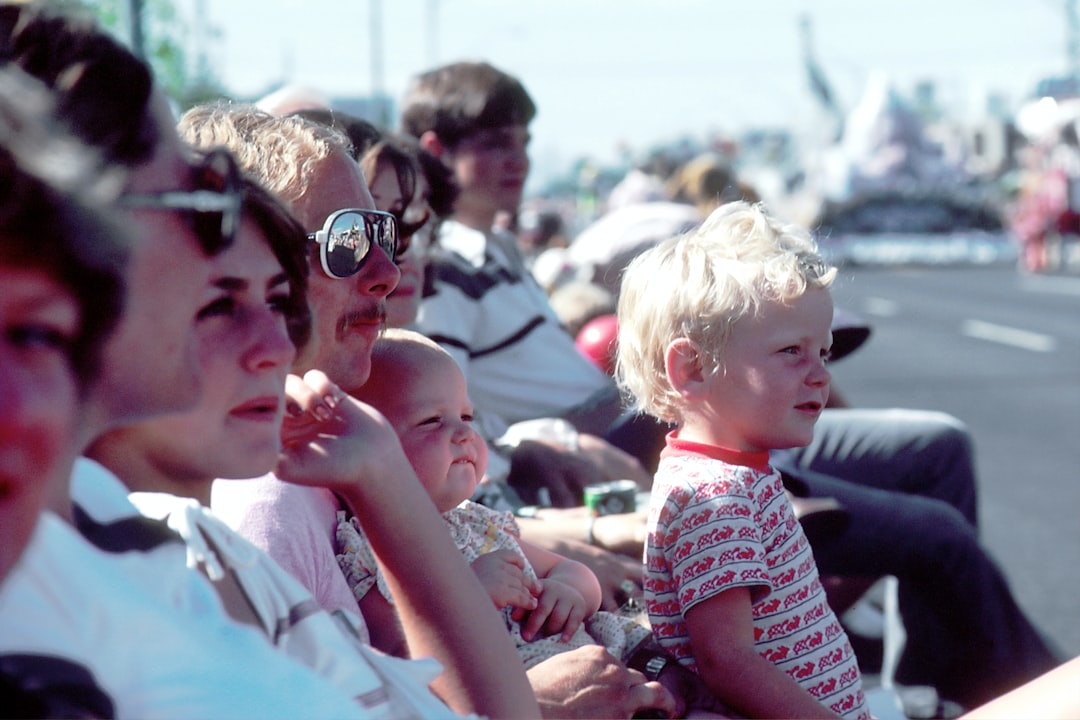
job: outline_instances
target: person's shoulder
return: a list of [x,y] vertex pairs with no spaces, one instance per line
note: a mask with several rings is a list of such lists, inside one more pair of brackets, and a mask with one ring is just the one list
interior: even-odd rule
[[692,454],[670,454],[663,457],[658,468],[657,479],[664,481],[665,485],[686,496],[688,501],[692,498],[699,500],[710,500],[718,497],[746,495],[764,477],[761,472],[747,466],[709,457]]
[[[91,665],[81,626],[101,622],[100,611],[94,600],[100,588],[78,586],[72,582],[87,568],[97,569],[102,557],[68,525],[50,512],[41,515],[20,561],[7,578],[0,599],[0,687],[6,709],[20,715],[14,709],[38,707],[39,717],[89,714],[108,718],[115,714],[112,698],[101,688]],[[68,701],[76,706],[63,710]],[[78,603],[84,612],[74,612]],[[107,564],[104,568],[106,579],[109,573]]]
[[78,457],[75,462],[70,478],[70,495],[73,502],[97,522],[103,523],[112,522],[136,515],[138,511],[128,499],[128,489],[118,477],[103,465],[86,457]]
[[257,478],[242,480],[215,480],[212,488],[211,509],[215,516],[250,539],[253,534],[260,537],[296,531],[306,527],[319,534],[333,523],[341,503],[334,493],[324,488],[303,486],[284,482],[271,474]]
[[[202,595],[171,603],[147,578],[133,577],[128,556],[100,552],[60,519],[45,512],[22,559],[0,591],[0,654],[33,653],[64,659],[70,667],[84,666],[116,702],[118,714],[137,716],[167,715],[209,717],[255,714],[266,717],[293,717],[308,710],[315,714],[357,716],[356,707],[332,685],[274,650],[258,632],[228,619],[208,583]],[[230,686],[230,693],[221,694],[221,686]],[[312,711],[311,702],[326,706]],[[191,577],[199,577],[194,570],[185,570]]]
[[336,507],[339,503],[334,493],[324,488],[299,485],[282,481],[271,473],[255,478],[241,480],[221,479],[215,480],[212,487],[211,507],[218,516],[224,510],[230,510],[237,505],[257,504],[272,505],[283,503],[294,504],[305,507]]
[[77,563],[85,557],[98,557],[99,553],[71,526],[50,511],[44,511],[39,518],[27,547],[9,578],[17,578],[21,573],[32,572],[38,567],[51,565],[56,562],[61,568],[73,562]]
[[482,231],[472,228],[453,220],[447,220],[440,226],[437,247],[439,251],[432,256],[437,261],[443,261],[452,262],[455,255],[474,266],[482,265],[487,247],[488,241],[488,235]]
[[129,556],[105,552],[95,547],[71,526],[50,512],[44,512],[40,517],[31,540],[18,564],[6,580],[0,602],[0,649],[8,649],[24,634],[24,624],[39,625],[27,647],[45,649],[52,647],[69,650],[71,654],[61,651],[60,656],[75,658],[92,653],[94,635],[119,623],[133,602],[145,604],[150,611],[163,607],[158,596],[149,597],[133,575]]

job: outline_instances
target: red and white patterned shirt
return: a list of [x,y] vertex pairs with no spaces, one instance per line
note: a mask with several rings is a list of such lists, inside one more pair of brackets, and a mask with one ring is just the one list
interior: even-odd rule
[[685,621],[685,612],[696,604],[733,588],[748,587],[752,599],[755,645],[761,655],[782,669],[823,704],[844,717],[864,719],[870,717],[862,691],[860,671],[849,640],[827,602],[809,544],[787,498],[780,475],[768,465],[768,453],[744,453],[682,440],[671,434],[654,480],[650,504],[645,560],[645,600],[656,639],[684,665],[697,673]]

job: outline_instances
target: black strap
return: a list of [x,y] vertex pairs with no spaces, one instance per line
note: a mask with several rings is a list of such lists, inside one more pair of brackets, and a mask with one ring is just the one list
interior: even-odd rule
[[116,714],[112,700],[97,684],[93,675],[87,668],[71,661],[50,655],[12,654],[0,656],[0,718],[114,718]]
[[109,523],[100,523],[78,505],[74,503],[73,508],[74,525],[83,537],[102,551],[113,553],[136,551],[146,552],[154,549],[168,542],[183,542],[180,536],[163,521],[140,515],[128,517]]

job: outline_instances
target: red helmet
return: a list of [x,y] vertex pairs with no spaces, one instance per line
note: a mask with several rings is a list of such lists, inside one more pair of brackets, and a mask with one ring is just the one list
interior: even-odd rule
[[614,374],[617,346],[618,323],[615,314],[609,314],[596,317],[583,325],[576,338],[575,344],[579,351],[589,359],[598,367],[609,375]]

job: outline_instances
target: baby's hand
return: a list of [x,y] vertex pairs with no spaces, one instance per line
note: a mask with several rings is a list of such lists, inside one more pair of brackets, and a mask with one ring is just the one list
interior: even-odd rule
[[539,582],[526,576],[524,572],[525,560],[518,554],[509,549],[490,552],[480,556],[472,564],[473,570],[493,601],[496,607],[501,609],[510,605],[523,611],[537,607],[537,596],[541,591],[542,587]]
[[[529,613],[528,620],[522,628],[522,637],[527,641],[533,640],[538,634],[549,635],[561,633],[561,642],[568,642],[584,619],[590,612],[582,593],[572,586],[558,580],[550,579],[541,579],[543,589],[539,596],[536,608]],[[523,611],[514,613],[514,619],[519,621],[526,615]]]

